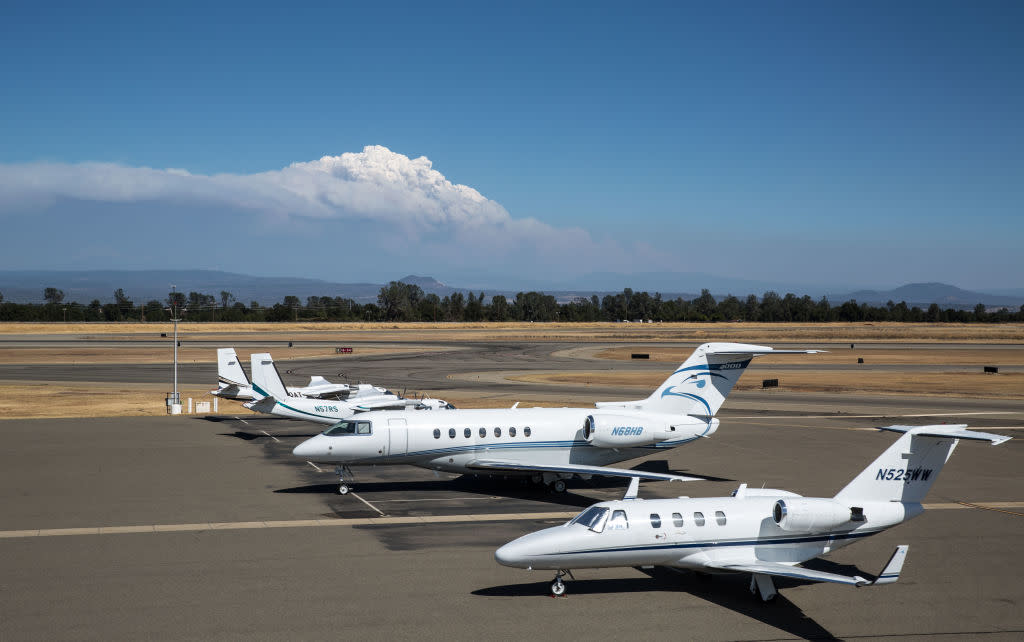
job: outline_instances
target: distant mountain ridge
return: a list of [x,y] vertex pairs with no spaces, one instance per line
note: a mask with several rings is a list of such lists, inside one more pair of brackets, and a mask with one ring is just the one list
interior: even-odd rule
[[1015,310],[1024,303],[1024,296],[1011,296],[982,293],[965,290],[951,285],[933,282],[908,284],[886,291],[862,290],[836,295],[827,295],[830,303],[844,302],[853,299],[860,303],[883,304],[889,301],[904,302],[911,306],[927,307],[934,302],[943,308],[972,308],[980,303],[988,307],[1004,306]]
[[[309,296],[346,297],[360,303],[375,302],[383,283],[356,282],[346,283],[300,277],[263,277],[213,270],[111,270],[65,271],[16,270],[0,272],[0,289],[5,301],[24,303],[43,303],[43,290],[49,286],[64,290],[66,301],[84,303],[97,299],[104,303],[112,302],[115,289],[121,288],[137,305],[154,299],[164,301],[173,284],[184,294],[194,291],[212,295],[219,300],[221,291],[231,292],[235,300],[248,306],[253,300],[264,306],[280,302],[286,296],[296,296],[304,303]],[[975,292],[940,283],[906,284],[891,290],[862,290],[826,295],[833,305],[853,299],[861,303],[884,304],[890,300],[925,307],[934,302],[943,307],[972,308],[980,302],[990,308],[1004,306],[1016,311],[1024,302],[1024,296],[1000,295]],[[618,275],[614,283],[602,289],[563,289],[526,287],[512,289],[451,286],[431,276],[408,275],[394,280],[417,285],[425,292],[444,297],[456,292],[514,297],[518,291],[538,290],[553,296],[561,303],[577,298],[620,293],[626,287],[653,294],[658,290],[647,287],[638,276],[636,285],[629,285],[628,277]],[[732,286],[728,289],[709,288],[718,299],[729,293],[742,298],[752,293],[760,296],[764,290],[741,291],[741,286],[770,285],[754,281],[724,280]],[[660,291],[665,299],[683,298],[691,301],[699,292],[666,289]],[[817,300],[821,293],[768,286],[783,295],[790,291],[799,296],[808,294]]]

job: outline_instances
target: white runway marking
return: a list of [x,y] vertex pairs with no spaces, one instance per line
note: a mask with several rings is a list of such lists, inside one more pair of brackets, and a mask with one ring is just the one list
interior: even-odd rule
[[[241,530],[275,528],[293,528],[338,526],[393,525],[507,521],[535,521],[568,519],[577,515],[576,512],[527,513],[510,513],[400,517],[383,517],[340,519],[320,519],[177,524],[169,524],[48,529],[33,529],[0,531],[0,539],[61,536],[186,532],[196,532],[214,530]],[[925,510],[968,510],[975,509],[992,510],[1024,508],[1024,501],[1008,502],[941,503],[924,504]]]
[[383,517],[385,516],[385,513],[369,502],[357,494],[352,491],[351,495],[356,498],[360,501]]
[[265,435],[272,438],[275,442],[280,442],[280,440],[276,437],[270,434],[264,430],[259,431],[261,432]]
[[317,465],[310,461],[306,461],[306,463],[313,467],[317,472],[324,472]]
[[236,416],[235,419],[240,421],[244,424],[248,425],[248,422],[247,422],[239,417]]

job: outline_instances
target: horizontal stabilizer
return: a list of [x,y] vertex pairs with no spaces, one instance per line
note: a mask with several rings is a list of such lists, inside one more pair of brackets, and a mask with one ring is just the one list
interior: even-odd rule
[[757,574],[777,576],[820,582],[828,582],[859,586],[870,585],[871,581],[859,576],[848,576],[813,570],[797,566],[765,561],[736,562],[724,561],[712,561],[705,564],[706,568],[738,572],[747,572]]
[[543,464],[526,464],[517,462],[494,460],[475,460],[466,465],[471,469],[478,469],[491,472],[545,472],[635,478],[666,481],[704,481],[703,478],[649,472],[638,470],[568,464],[547,465]]
[[909,433],[916,436],[943,438],[951,438],[984,441],[988,441],[993,445],[998,445],[1010,440],[1009,436],[970,430],[967,424],[951,425],[941,425],[914,426],[896,425],[877,428],[881,430],[902,433]]
[[252,401],[243,404],[244,407],[253,411],[267,414],[271,414],[277,404],[276,399],[272,396],[268,396]]
[[898,545],[890,559],[882,571],[872,584],[887,584],[896,582],[898,579],[908,552],[909,545]]
[[711,343],[709,348],[705,350],[705,354],[724,355],[744,355],[759,356],[771,354],[814,354],[824,353],[828,352],[823,350],[801,349],[776,349],[771,347],[746,344],[720,343]]

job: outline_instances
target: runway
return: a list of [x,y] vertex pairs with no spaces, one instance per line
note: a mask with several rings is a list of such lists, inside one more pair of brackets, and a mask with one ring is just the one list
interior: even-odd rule
[[[832,495],[896,438],[870,428],[891,423],[964,423],[1017,437],[1000,447],[963,442],[947,464],[926,501],[932,507],[917,519],[826,558],[841,571],[877,573],[896,544],[911,544],[902,580],[892,586],[863,588],[778,582],[782,596],[770,606],[748,596],[745,577],[717,577],[710,581],[661,570],[612,569],[577,571],[565,598],[548,598],[549,573],[509,569],[493,562],[494,548],[526,532],[557,523],[595,501],[622,497],[622,480],[571,481],[567,494],[552,494],[514,480],[468,478],[397,466],[356,470],[355,495],[337,496],[334,474],[290,456],[292,447],[321,427],[271,418],[233,416],[19,420],[0,421],[0,550],[0,639],[300,639],[332,637],[363,639],[511,639],[583,635],[701,639],[760,639],[917,637],[1019,639],[1024,633],[1024,562],[1024,483],[1019,472],[1024,450],[1024,402],[940,398],[871,398],[751,391],[728,398],[715,437],[657,455],[652,465],[716,480],[683,484],[642,483],[642,497],[728,495],[741,481],[811,495]],[[565,346],[547,343],[464,352],[463,372],[487,362],[559,370],[564,363],[543,356]],[[403,358],[366,358],[368,370],[397,379],[409,369],[425,377],[457,362],[423,363]]]

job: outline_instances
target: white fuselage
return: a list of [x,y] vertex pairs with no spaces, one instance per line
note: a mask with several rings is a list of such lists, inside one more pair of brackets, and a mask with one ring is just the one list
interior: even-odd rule
[[[287,418],[307,420],[325,424],[329,424],[351,417],[357,413],[357,409],[360,405],[381,402],[392,402],[399,403],[402,399],[395,394],[384,394],[366,395],[345,400],[329,400],[290,396],[281,400],[275,397],[264,397],[268,401],[263,403],[258,401],[246,406],[255,410]],[[263,408],[264,404],[268,405],[272,399],[273,405],[268,408]]]
[[[795,564],[817,557],[893,526],[923,512],[920,504],[881,502],[862,506],[864,521],[850,521],[832,528],[794,531],[781,529],[771,514],[777,501],[799,497],[783,490],[773,495],[746,497],[685,498],[648,500],[635,499],[598,503],[595,507],[609,508],[608,517],[598,532],[581,523],[569,523],[528,534],[500,547],[495,555],[497,561],[506,566],[537,569],[570,569],[652,565],[705,570],[709,562],[733,562],[740,563],[767,562]],[[613,520],[614,511],[621,511],[626,519]]]
[[369,434],[328,435],[329,430],[300,444],[292,453],[314,462],[350,465],[403,464],[456,473],[487,473],[469,466],[472,462],[483,459],[546,465],[573,464],[601,466],[638,457],[660,449],[671,448],[711,434],[717,429],[718,421],[679,416],[675,422],[676,432],[671,440],[635,447],[607,448],[595,447],[584,438],[583,428],[586,417],[602,414],[601,410],[582,408],[512,408],[508,409],[477,409],[409,412],[405,411],[380,411],[363,413],[352,419],[371,423]]

